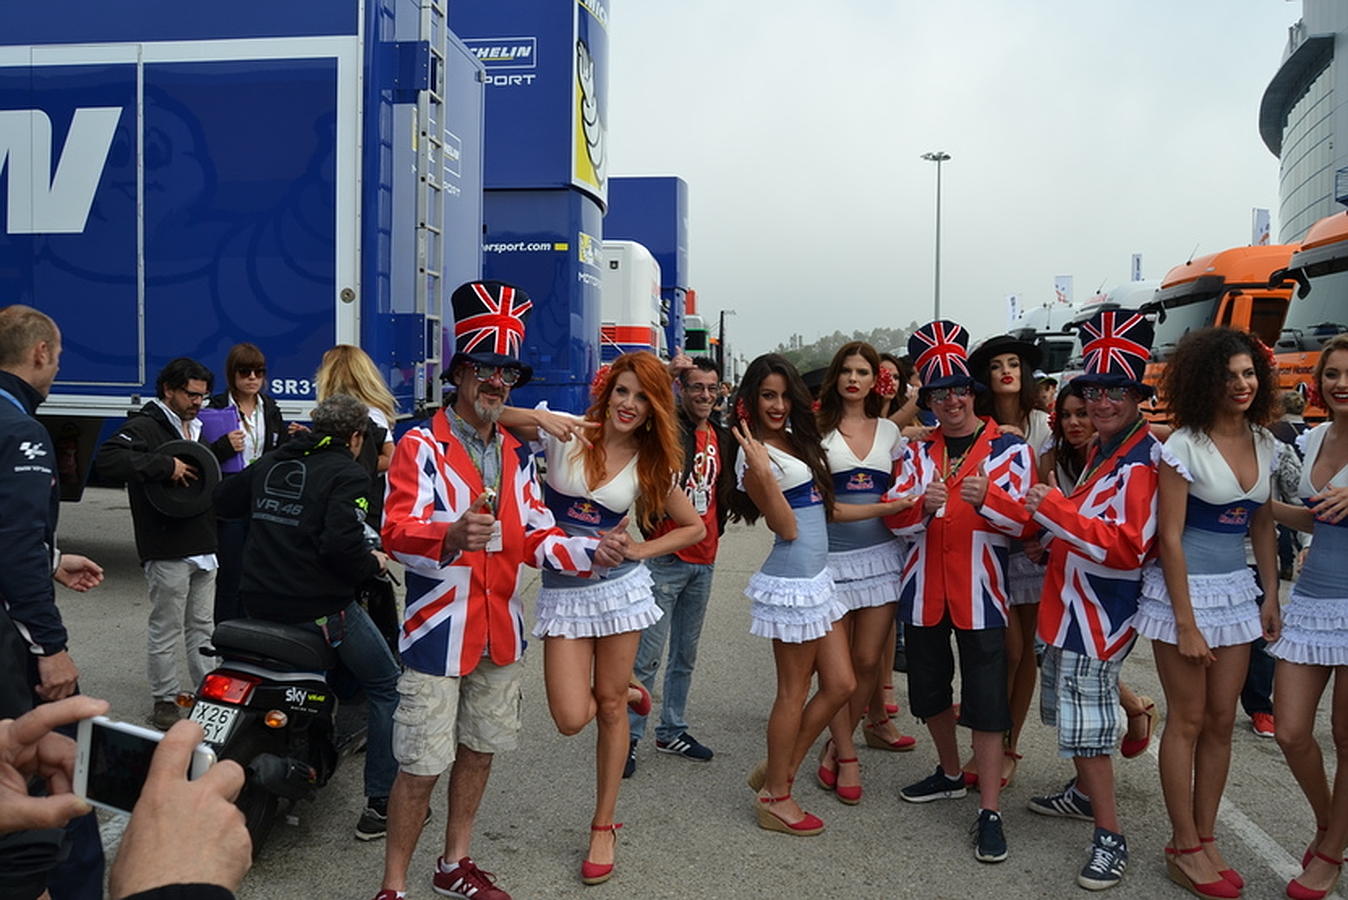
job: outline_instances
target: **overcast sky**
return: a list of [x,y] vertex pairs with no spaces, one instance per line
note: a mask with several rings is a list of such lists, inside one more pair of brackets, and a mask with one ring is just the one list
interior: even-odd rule
[[932,318],[935,165],[919,158],[924,151],[945,150],[954,158],[943,166],[941,311],[982,335],[1005,329],[1005,296],[1017,292],[1029,306],[1051,299],[1054,275],[1073,274],[1077,301],[1128,278],[1131,254],[1143,253],[1143,276],[1156,279],[1189,256],[1250,242],[1251,207],[1270,207],[1277,239],[1277,161],[1258,138],[1258,104],[1302,8],[1295,0],[792,0],[620,0],[612,4],[609,128],[612,175],[680,174],[690,185],[690,276],[704,316],[734,308],[727,325],[732,351],[752,357],[799,331],[807,341],[833,331],[902,326]]

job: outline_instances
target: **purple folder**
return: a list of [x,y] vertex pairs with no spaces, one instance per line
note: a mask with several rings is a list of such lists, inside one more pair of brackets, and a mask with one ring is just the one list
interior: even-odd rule
[[[223,436],[242,427],[236,407],[231,406],[220,409],[206,408],[198,411],[198,417],[202,423],[202,440],[211,443]],[[222,463],[221,468],[222,473],[237,473],[245,468],[243,455],[241,451]]]

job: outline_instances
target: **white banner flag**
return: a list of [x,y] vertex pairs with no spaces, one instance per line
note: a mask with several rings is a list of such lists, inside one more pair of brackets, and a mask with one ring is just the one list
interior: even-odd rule
[[1054,284],[1055,298],[1057,303],[1071,304],[1073,301],[1073,276],[1069,275],[1059,275],[1054,277]]
[[1008,329],[1013,328],[1020,317],[1020,303],[1018,295],[1013,294],[1006,297],[1008,320]]
[[1270,244],[1270,210],[1265,208],[1252,208],[1252,234],[1251,245],[1264,246]]
[[1139,253],[1133,253],[1131,261],[1131,272],[1130,281],[1137,282],[1143,280],[1142,271],[1142,255]]

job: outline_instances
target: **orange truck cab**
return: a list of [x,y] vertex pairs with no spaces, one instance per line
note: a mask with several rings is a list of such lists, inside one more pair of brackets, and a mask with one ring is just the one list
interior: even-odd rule
[[[1153,298],[1141,308],[1155,315],[1155,333],[1151,358],[1146,369],[1145,382],[1156,387],[1168,360],[1180,339],[1191,330],[1217,325],[1251,331],[1272,348],[1278,339],[1288,307],[1292,285],[1279,277],[1272,287],[1269,276],[1287,267],[1296,247],[1292,245],[1240,246],[1196,258],[1170,269]],[[1152,422],[1169,422],[1169,415],[1163,398],[1157,395],[1143,405],[1144,415]]]
[[[1320,220],[1311,227],[1299,249],[1292,256],[1285,270],[1273,273],[1269,283],[1278,283],[1290,279],[1297,284],[1296,296],[1292,299],[1275,348],[1281,386],[1287,390],[1297,390],[1307,399],[1310,381],[1323,344],[1329,338],[1348,330],[1348,213],[1339,213]],[[1311,405],[1308,401],[1303,415],[1308,422],[1324,420],[1326,414],[1323,408]]]

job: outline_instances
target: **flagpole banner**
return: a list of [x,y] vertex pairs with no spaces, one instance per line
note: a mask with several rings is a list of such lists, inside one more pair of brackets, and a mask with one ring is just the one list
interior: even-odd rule
[[1252,208],[1252,232],[1251,245],[1264,246],[1270,244],[1270,210],[1265,208]]
[[1055,298],[1057,303],[1071,304],[1073,301],[1073,275],[1059,275],[1054,277],[1054,284]]
[[1130,280],[1134,282],[1138,282],[1143,280],[1142,271],[1142,254],[1138,253],[1133,253],[1131,260],[1131,269]]
[[1013,328],[1020,317],[1019,295],[1011,294],[1006,297],[1008,320],[1008,328]]

